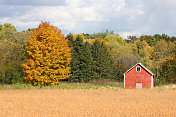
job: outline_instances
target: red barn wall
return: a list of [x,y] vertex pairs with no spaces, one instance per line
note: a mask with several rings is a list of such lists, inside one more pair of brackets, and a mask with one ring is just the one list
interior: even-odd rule
[[[144,88],[149,87],[151,87],[151,79],[152,75],[150,74],[139,65],[137,65],[125,74],[125,88],[131,88],[129,87],[134,88],[136,88],[136,83],[142,83],[142,87]],[[136,67],[141,67],[141,71],[139,72],[136,71]]]

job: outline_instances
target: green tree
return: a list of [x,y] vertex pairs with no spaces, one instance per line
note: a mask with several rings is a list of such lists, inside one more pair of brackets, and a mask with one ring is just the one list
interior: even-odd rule
[[154,55],[153,56],[157,59],[164,59],[168,57],[169,53],[169,47],[168,43],[164,40],[161,40],[157,42],[154,48]]
[[3,83],[11,83],[22,82],[23,80],[23,78],[22,78],[24,74],[23,73],[21,64],[25,62],[25,47],[29,33],[32,31],[27,31],[17,32],[16,27],[8,23],[4,23],[6,24],[0,25],[0,43],[1,47],[0,52],[1,65],[0,63],[1,71],[1,78],[5,80],[2,80]]
[[[21,69],[21,55],[22,51],[21,47],[17,44],[13,42],[11,42],[7,40],[0,40],[0,47],[1,45],[0,52],[0,73],[1,81],[3,84],[6,83],[12,83],[12,81],[10,80],[19,79],[21,82],[22,80],[20,76],[22,75],[20,71]],[[10,69],[13,69],[11,68],[16,69],[9,72]]]
[[81,64],[81,70],[83,74],[83,80],[87,82],[92,80],[97,79],[96,71],[95,73],[93,70],[93,57],[92,56],[90,44],[87,42],[84,43],[83,54]]
[[137,41],[139,39],[135,36],[128,36],[128,40],[129,39],[133,42]]
[[114,79],[116,78],[116,74],[114,65],[110,57],[110,55],[108,51],[107,45],[105,45],[105,43],[100,39],[96,40],[95,40],[91,47],[92,49],[91,53],[92,51],[93,62],[93,70],[97,73],[98,79]]
[[3,25],[0,24],[0,32],[2,29]]
[[96,78],[96,74],[93,72],[92,67],[92,60],[93,60],[92,58],[90,44],[87,42],[84,43],[83,40],[82,35],[78,35],[74,41],[74,37],[72,35],[68,35],[67,38],[69,38],[71,47],[72,47],[72,54],[71,69],[72,77],[71,75],[70,81],[77,82],[83,82],[81,81],[87,82],[92,80]]
[[149,45],[150,46],[154,46],[155,45],[155,41],[153,37],[151,36],[146,35],[142,35],[140,38],[140,41],[146,41]]
[[111,41],[115,41],[122,45],[123,44],[125,43],[125,40],[121,37],[118,35],[105,35],[107,36],[103,39],[108,42]]
[[9,23],[5,23],[4,25],[3,23],[3,27],[1,24],[0,29],[1,27],[0,32],[0,40],[6,40],[13,41],[14,37],[14,35],[15,35],[17,31],[15,26],[14,26]]
[[22,47],[25,48],[27,41],[28,37],[31,35],[32,31],[33,30],[25,30],[27,31],[23,31],[15,33],[14,37],[13,38],[13,42],[17,43],[18,44]]
[[145,40],[142,41],[138,40],[140,41],[136,41],[136,44],[138,49],[138,53],[140,57],[139,62],[143,63],[146,67],[151,68],[151,59],[150,61],[151,53],[151,48]]
[[[88,39],[95,39],[99,38],[103,39],[108,35],[115,35],[114,31],[108,31],[107,28],[105,32],[101,32],[90,34],[84,34],[85,38]],[[117,35],[117,34],[116,33],[116,35]]]
[[161,68],[162,63],[169,55],[169,47],[167,41],[166,41],[162,39],[163,40],[158,41],[154,47],[153,46],[152,59],[153,62],[152,63],[154,67],[154,70],[156,77],[154,77],[158,79],[160,76],[160,72],[159,71]]
[[72,77],[71,75],[69,80],[71,81],[78,82],[83,81],[82,74],[80,68],[80,57],[82,53],[83,41],[78,35],[75,40],[73,36],[73,34],[72,36],[71,34],[66,37],[69,39],[71,48],[73,49],[71,51],[72,55],[71,56],[72,58],[70,66],[71,67],[71,71]]
[[[137,46],[136,43],[130,43],[132,42],[127,43],[122,41],[120,41],[116,39],[111,39],[108,41],[108,45],[110,49],[110,54],[114,64],[116,65],[116,72],[118,73],[117,75],[119,79],[119,80],[123,79],[123,73],[125,72],[131,67],[138,62],[139,62],[140,58],[137,50]],[[121,43],[122,42],[124,43]]]

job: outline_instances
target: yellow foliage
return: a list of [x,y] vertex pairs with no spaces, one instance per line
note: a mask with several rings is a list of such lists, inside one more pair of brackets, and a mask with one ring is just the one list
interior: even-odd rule
[[67,66],[70,64],[71,60],[71,49],[68,45],[68,41],[57,27],[53,26],[46,22],[42,22],[39,26],[39,27],[33,30],[33,32],[29,38],[26,46],[27,50],[27,57],[26,64],[23,65],[25,69],[23,70],[26,74],[25,80],[32,83],[32,80],[38,81],[39,84],[57,84],[59,83],[61,79],[65,79],[69,77],[70,75],[70,68]]

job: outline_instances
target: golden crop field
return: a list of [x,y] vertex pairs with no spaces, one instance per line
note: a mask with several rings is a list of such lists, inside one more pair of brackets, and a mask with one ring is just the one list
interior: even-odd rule
[[139,90],[135,89],[108,90],[99,89],[97,90],[88,89],[90,90],[80,89],[67,90],[61,89],[63,90],[0,90],[0,117],[61,117],[59,116],[68,117],[126,117],[176,117],[176,90],[144,89]]

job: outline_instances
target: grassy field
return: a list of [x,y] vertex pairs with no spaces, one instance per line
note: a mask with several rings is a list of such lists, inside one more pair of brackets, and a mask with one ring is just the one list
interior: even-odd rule
[[52,90],[48,89],[48,90],[41,89],[39,90],[0,90],[0,117],[47,117],[56,117],[61,116],[66,117],[64,116],[73,117],[106,117],[110,116],[115,117],[176,117],[176,90],[170,89],[165,90],[155,89],[121,89],[117,90],[97,89],[69,89]]
[[[33,86],[29,84],[21,84],[19,83],[10,85],[4,84],[5,85],[0,84],[0,90],[3,89],[8,90],[25,89],[112,89],[116,90],[120,89],[124,89],[123,82],[118,82],[102,80],[103,81],[99,81],[87,83],[72,83],[64,82],[59,84],[59,85],[43,86],[44,87],[38,86]],[[165,85],[155,86],[154,89],[176,89],[176,84],[167,84],[169,85]]]
[[44,87],[43,85],[43,87],[39,86],[33,86],[29,84],[18,84],[20,83],[10,85],[4,84],[6,85],[0,85],[0,89],[119,89],[123,88],[123,83],[110,81],[105,81],[105,80],[103,81],[99,81],[88,83],[70,83],[64,82],[66,83],[61,83],[58,85],[53,85]]

